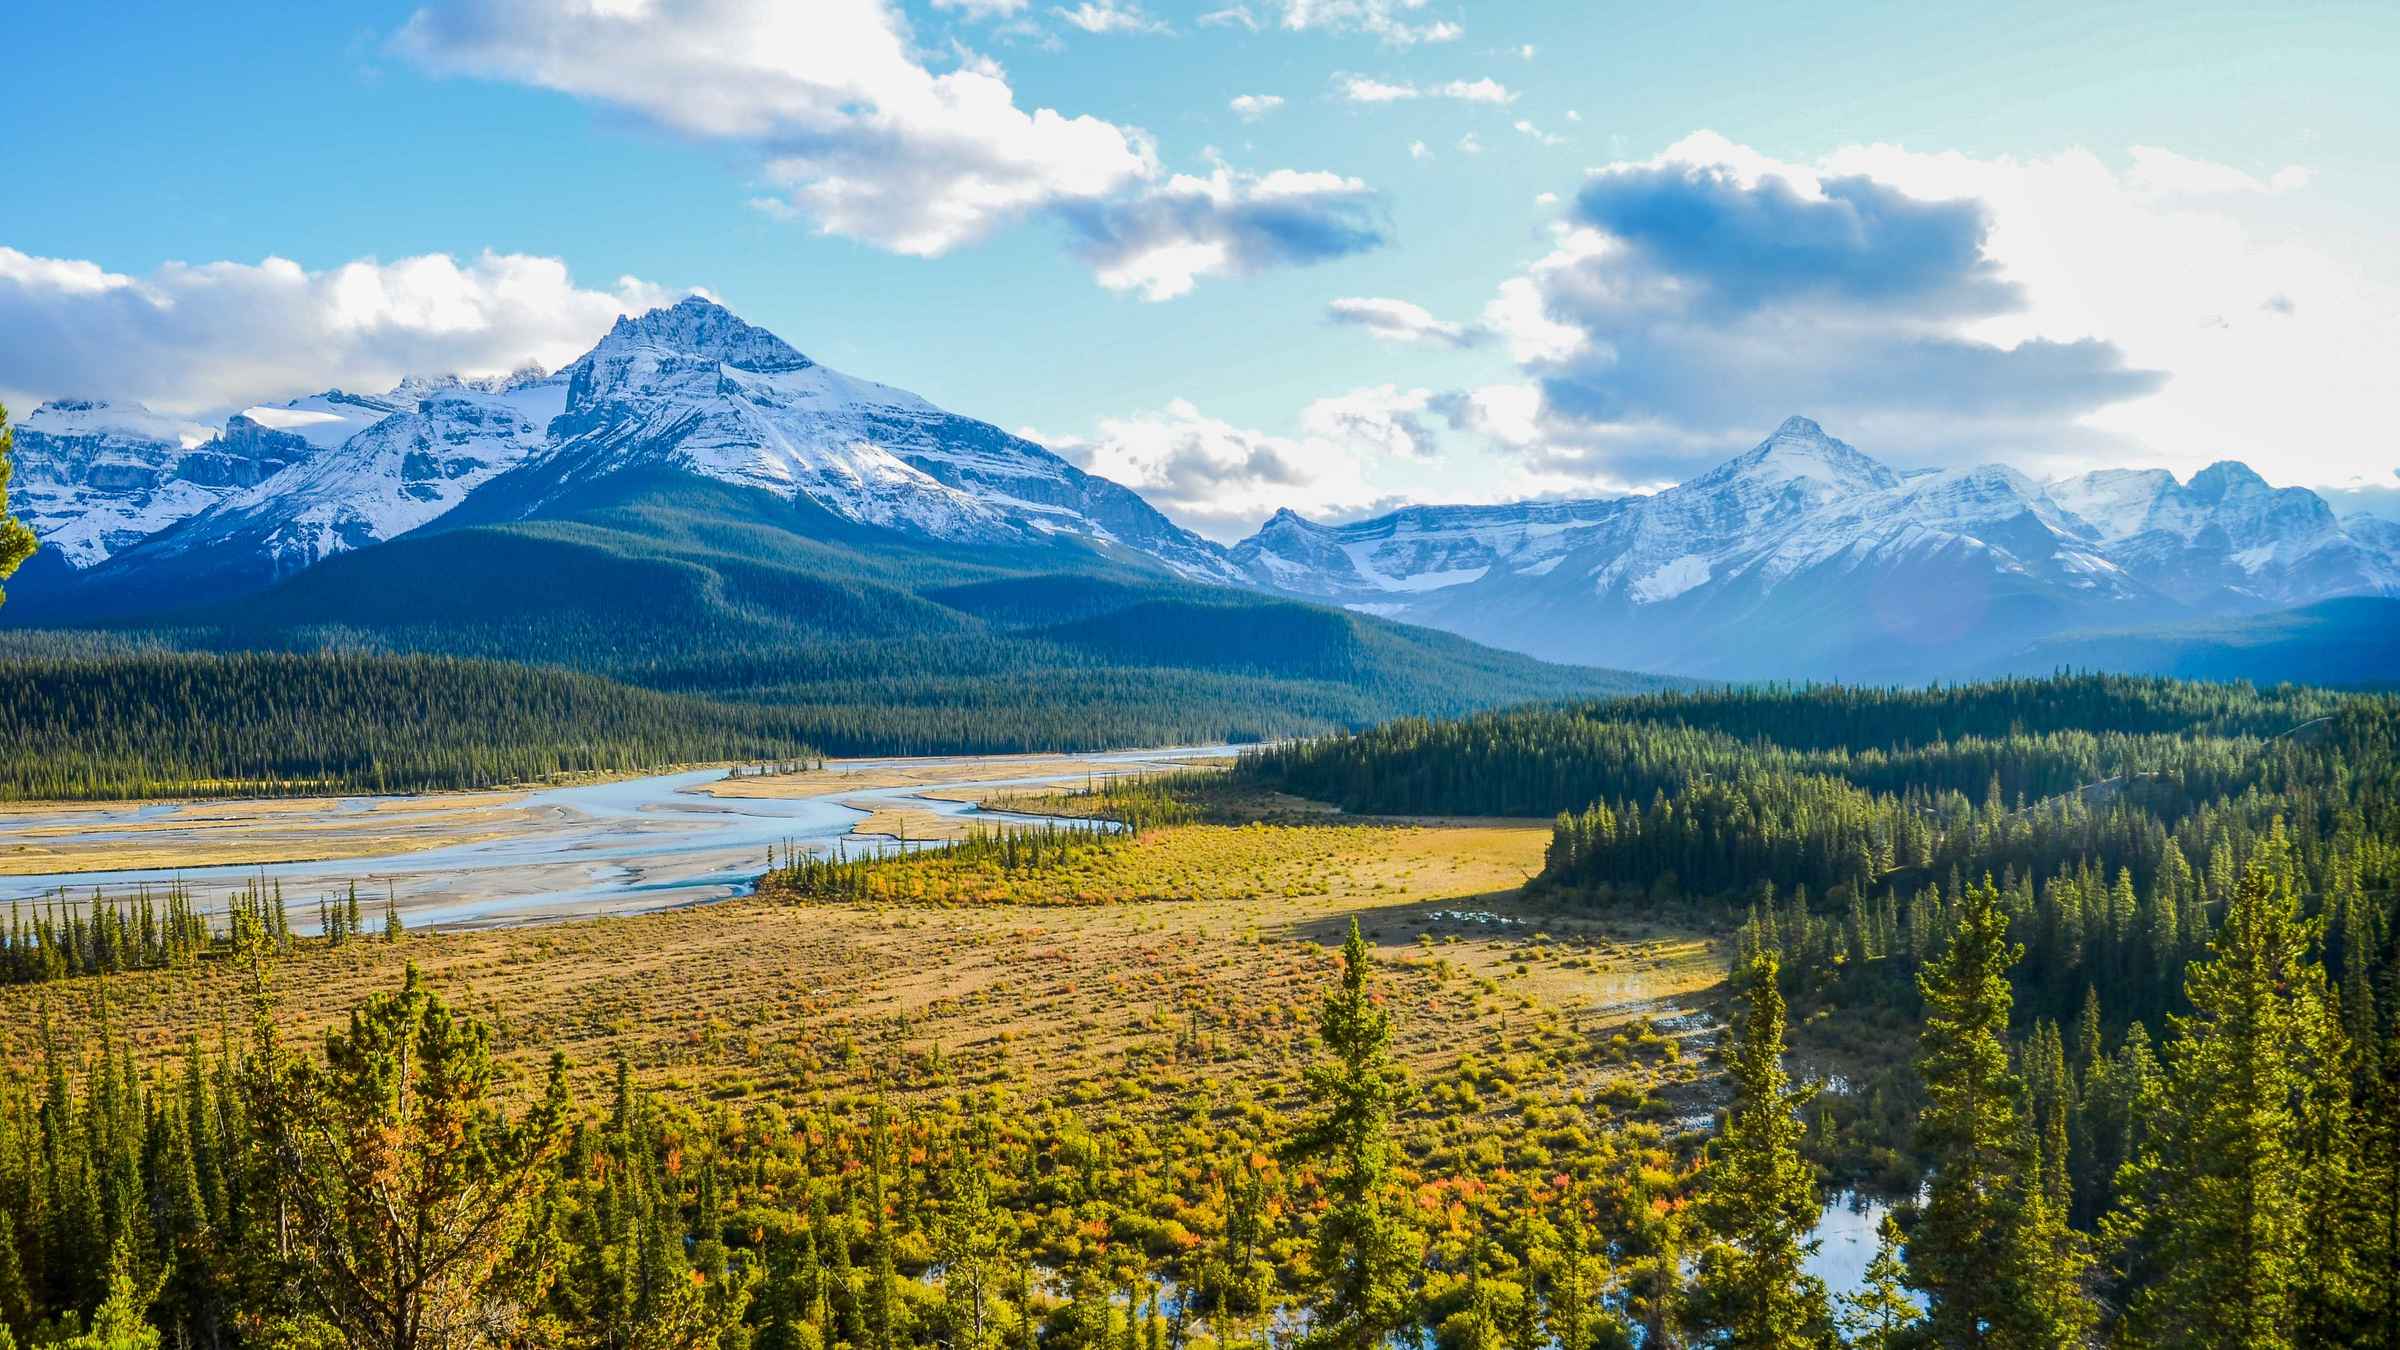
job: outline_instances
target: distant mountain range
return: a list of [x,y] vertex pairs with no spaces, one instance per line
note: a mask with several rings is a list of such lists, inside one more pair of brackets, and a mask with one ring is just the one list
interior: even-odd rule
[[[1488,507],[1418,507],[1331,527],[1283,511],[1231,552],[1256,584],[1546,657],[1723,678],[1912,679],[1989,672],[2077,649],[2053,641],[2086,631],[2128,632],[2269,614],[2339,597],[2400,597],[2400,527],[2362,516],[2343,523],[2313,491],[2271,487],[2241,463],[2219,462],[2182,483],[2164,471],[2107,470],[2042,484],[2004,466],[1918,473],[1894,470],[1796,416],[1751,451],[1657,495]],[[2400,678],[2388,668],[2356,672],[2357,679]]]
[[[2154,665],[2196,634],[2345,597],[2370,602],[2344,617],[2400,612],[2400,525],[2359,516],[2343,522],[2314,492],[2273,488],[2240,463],[2218,463],[2182,483],[2163,471],[2110,470],[2042,484],[2001,465],[1938,473],[1895,470],[1794,416],[1751,451],[1654,496],[1417,508],[1333,526],[1283,511],[1231,549],[1177,526],[1136,494],[996,427],[829,369],[714,303],[695,298],[619,322],[592,350],[556,374],[532,366],[500,379],[414,378],[380,396],[332,391],[241,412],[215,432],[142,410],[71,399],[43,404],[19,424],[16,504],[48,547],[12,589],[9,623],[199,621],[256,634],[364,630],[401,645],[459,648],[472,624],[439,605],[443,562],[488,570],[452,580],[486,600],[522,582],[493,575],[494,549],[590,547],[599,529],[618,559],[682,559],[716,578],[696,602],[747,616],[710,629],[851,638],[857,625],[737,596],[747,575],[804,542],[811,585],[870,589],[906,572],[908,590],[1011,579],[1002,626],[1031,613],[1072,621],[1078,640],[1120,662],[1190,647],[1192,631],[1140,634],[1144,604],[1246,605],[1265,595],[1438,630],[1548,661],[1716,678],[1805,677],[1898,680],[1977,674],[2101,651]],[[589,615],[597,601],[562,576],[548,610]],[[395,612],[391,569],[403,569],[427,603]],[[442,550],[391,550],[393,543],[486,532]],[[1026,577],[1068,575],[1075,585],[1026,592]],[[2364,656],[2356,680],[2395,678]],[[1561,682],[1507,679],[1520,694]],[[2250,663],[2273,667],[2272,640]]]

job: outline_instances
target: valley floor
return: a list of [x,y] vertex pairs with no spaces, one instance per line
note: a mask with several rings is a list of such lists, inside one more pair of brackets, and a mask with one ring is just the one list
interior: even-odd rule
[[984,798],[1034,785],[1071,784],[1225,760],[1207,749],[1076,755],[840,759],[793,772],[728,774],[720,767],[634,777],[585,776],[567,785],[482,792],[147,803],[21,803],[0,809],[0,900],[33,900],[65,887],[78,899],[187,882],[202,908],[220,913],[228,895],[259,880],[284,886],[295,927],[314,933],[314,902],[356,883],[379,911],[387,893],[410,926],[490,924],[668,908],[738,895],[764,866],[769,848],[874,851],[901,843],[953,839],[990,818],[974,814]]
[[[1547,1098],[1579,1111],[1605,1096],[1670,1133],[1700,1098],[1702,1019],[1690,1015],[1693,997],[1722,980],[1723,958],[1710,939],[1670,927],[1572,918],[1527,904],[1517,890],[1540,862],[1547,826],[1451,823],[1306,827],[1305,869],[1284,865],[1288,827],[1191,825],[1156,831],[1142,846],[1157,875],[1207,879],[1146,889],[1201,897],[1102,904],[868,907],[747,900],[583,923],[356,940],[334,950],[307,941],[266,968],[275,1019],[288,1042],[304,1043],[335,1024],[363,992],[395,986],[410,961],[458,1005],[492,1021],[507,1057],[530,1073],[556,1047],[571,1056],[583,1092],[598,1092],[619,1054],[656,1087],[697,1096],[796,1103],[893,1085],[940,1095],[992,1086],[1053,1103],[1154,1101],[1162,1113],[1234,1102],[1293,1103],[1317,1000],[1334,976],[1338,943],[1354,916],[1390,965],[1400,1055],[1422,1081],[1456,1081],[1469,1060],[1504,1066],[1505,1089],[1484,1114]],[[113,1032],[145,1059],[163,1061],[195,1034],[211,1044],[229,1023],[238,1038],[254,997],[251,970],[209,961],[196,971],[136,973],[58,985],[0,988],[0,1060],[27,1069],[37,1062],[45,1008],[76,1014],[104,995]],[[88,1042],[98,1021],[67,1016]]]

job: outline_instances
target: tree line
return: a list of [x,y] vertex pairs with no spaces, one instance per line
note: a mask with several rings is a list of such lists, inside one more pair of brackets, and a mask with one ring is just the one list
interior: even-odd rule
[[[5,929],[0,929],[0,984],[27,984],[132,971],[188,969],[203,960],[290,955],[296,934],[281,883],[261,878],[228,895],[222,905],[211,910],[183,881],[111,895],[100,890],[79,901],[63,888],[33,902],[11,901]],[[335,948],[368,934],[365,908],[356,882],[341,892],[318,897],[315,934]],[[405,931],[388,888],[381,901],[380,932],[385,941],[396,940]]]
[[417,791],[535,782],[563,774],[640,771],[693,761],[814,759],[818,755],[797,713],[662,694],[567,672],[487,661],[352,653],[216,653],[135,650],[0,660],[0,798],[41,800]]

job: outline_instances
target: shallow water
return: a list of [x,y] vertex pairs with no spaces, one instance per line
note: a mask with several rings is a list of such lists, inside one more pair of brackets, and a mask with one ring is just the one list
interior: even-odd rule
[[[301,862],[0,877],[0,902],[44,896],[65,886],[74,897],[182,882],[212,911],[233,891],[258,879],[282,883],[294,928],[314,932],[316,899],[357,881],[372,925],[388,891],[409,927],[495,925],[670,908],[746,894],[772,846],[860,857],[928,844],[850,832],[869,812],[837,801],[896,805],[949,817],[1094,828],[1093,822],[1068,822],[994,812],[921,794],[965,787],[1035,786],[1083,779],[1085,772],[993,778],[989,760],[927,758],[848,761],[841,767],[868,770],[898,766],[932,773],[926,781],[899,788],[834,788],[815,796],[777,799],[709,796],[690,789],[725,777],[726,770],[713,769],[538,791],[525,796],[515,808],[540,819],[507,837],[392,854]],[[68,808],[55,813],[0,815],[0,845],[19,834],[73,825],[78,839],[123,838],[119,825],[171,823],[179,812],[223,808],[215,803]],[[1077,756],[1111,763],[1170,761],[1228,753],[1228,746]],[[316,817],[362,813],[394,797],[337,798]],[[943,765],[957,766],[955,779],[940,774]]]
[[1821,1244],[1805,1263],[1806,1270],[1824,1280],[1830,1291],[1836,1294],[1854,1292],[1864,1283],[1866,1268],[1877,1251],[1879,1226],[1890,1205],[1880,1200],[1852,1192],[1841,1192],[1828,1199],[1813,1234]]

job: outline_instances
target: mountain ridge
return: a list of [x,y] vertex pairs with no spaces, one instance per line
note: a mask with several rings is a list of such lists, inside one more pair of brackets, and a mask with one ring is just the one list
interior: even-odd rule
[[21,590],[11,621],[131,617],[274,586],[338,555],[417,533],[457,531],[581,513],[620,480],[688,476],[807,504],[797,527],[833,538],[857,529],[943,548],[998,551],[1040,570],[1123,566],[1190,584],[1229,586],[1426,626],[1546,660],[1725,678],[1816,676],[1914,679],[1956,674],[2051,637],[2260,614],[2352,595],[2400,595],[2400,529],[2341,520],[2308,488],[2274,488],[2239,461],[2219,461],[2181,481],[2164,470],[2107,469],[2041,483],[2003,464],[1944,470],[1898,470],[1795,414],[1750,449],[1658,493],[1486,505],[1420,505],[1331,526],[1279,509],[1251,537],[1224,547],[1179,526],[1131,489],[1087,472],[1044,447],[895,388],[832,371],[773,333],[698,295],[617,321],[588,351],[553,374],[534,365],[496,376],[411,376],[380,396],[334,389],[235,413],[216,434],[140,409],[53,400],[23,424],[19,489],[33,527],[59,560]]
[[[1329,527],[1285,511],[1231,549],[1256,586],[1446,630],[1540,657],[1725,678],[1804,676],[1916,679],[1958,675],[2046,637],[2279,611],[2346,596],[2400,596],[2400,531],[2336,521],[2324,501],[2305,488],[2274,488],[2240,462],[2222,461],[2181,481],[2163,470],[2105,470],[2041,483],[2006,465],[1900,473],[1795,415],[1754,448],[1655,495],[1472,508],[1419,506]],[[1468,522],[1430,545],[1418,521]]]

